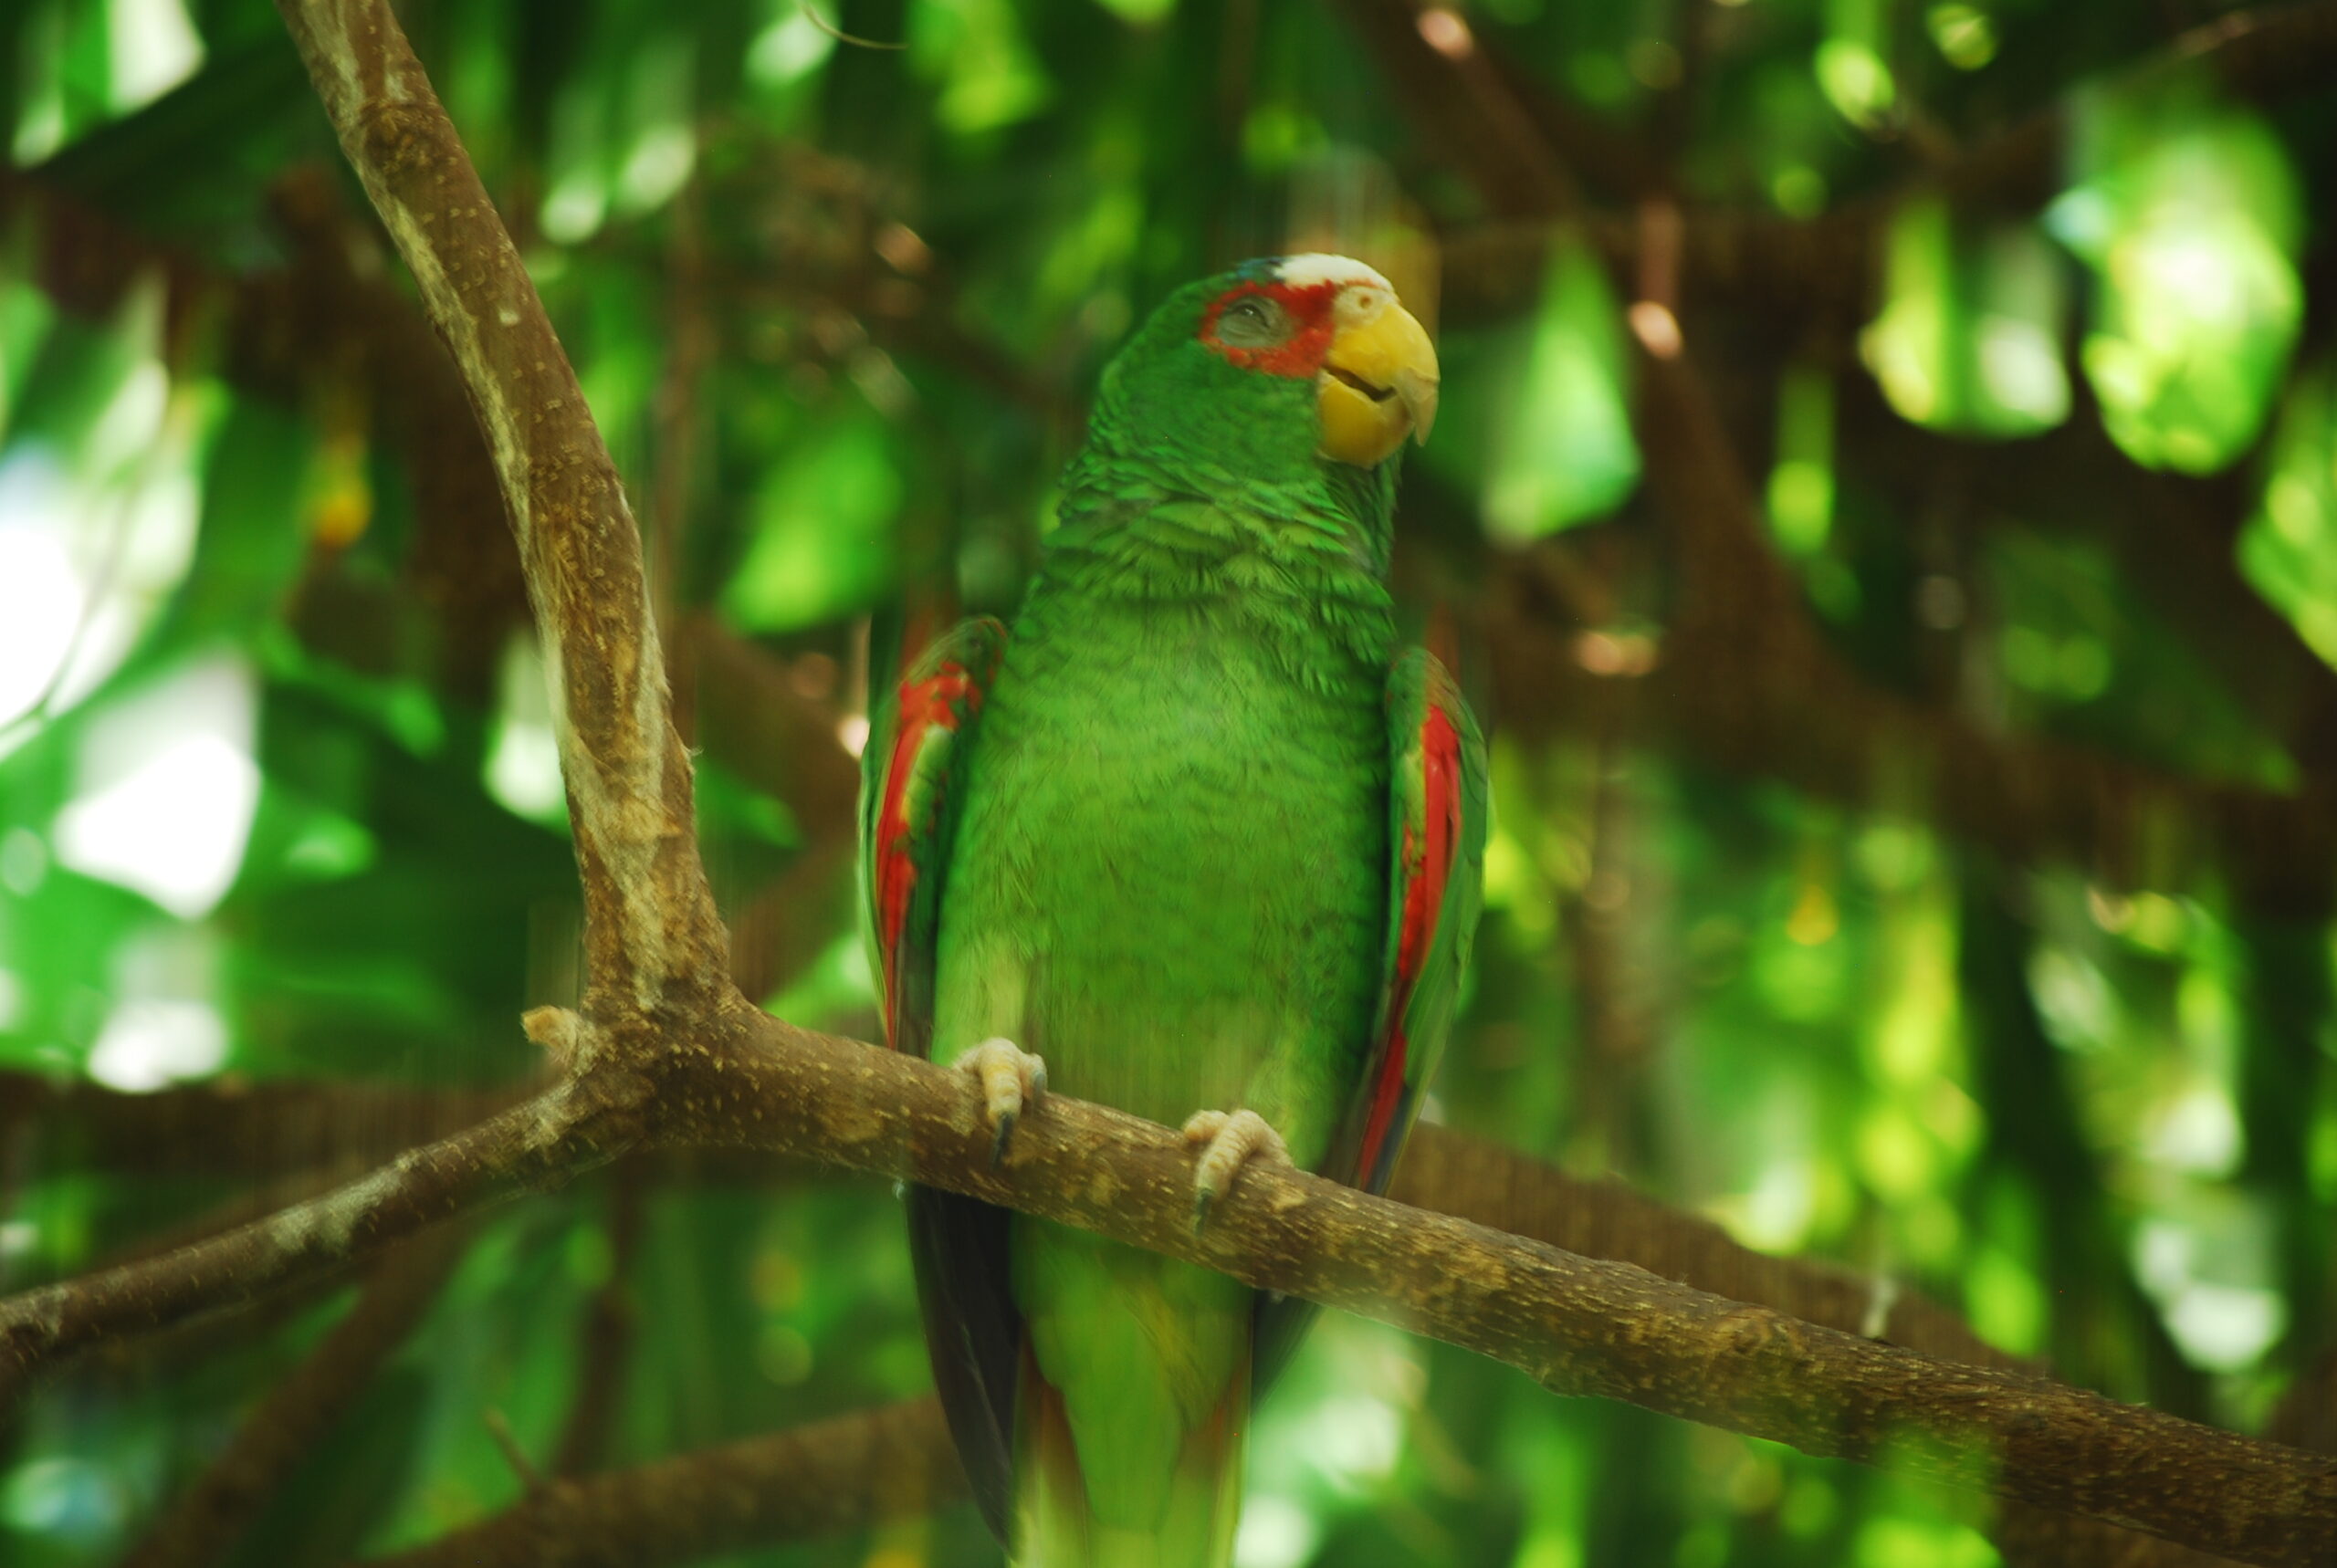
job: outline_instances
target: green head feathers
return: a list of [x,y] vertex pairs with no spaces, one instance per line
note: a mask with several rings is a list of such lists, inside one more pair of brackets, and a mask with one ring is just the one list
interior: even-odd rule
[[1146,507],[1179,495],[1251,513],[1305,516],[1360,528],[1381,556],[1392,487],[1392,457],[1407,435],[1424,439],[1436,410],[1437,367],[1427,336],[1380,274],[1347,257],[1302,256],[1255,260],[1180,289],[1161,305],[1113,361],[1105,374],[1086,449],[1067,476],[1066,517],[1120,513],[1126,502]]

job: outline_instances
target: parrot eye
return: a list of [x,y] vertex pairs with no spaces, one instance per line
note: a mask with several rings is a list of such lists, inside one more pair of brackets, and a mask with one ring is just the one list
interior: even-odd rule
[[1248,294],[1228,303],[1216,320],[1216,336],[1228,347],[1263,349],[1279,345],[1290,336],[1293,323],[1288,310],[1277,301],[1263,294]]

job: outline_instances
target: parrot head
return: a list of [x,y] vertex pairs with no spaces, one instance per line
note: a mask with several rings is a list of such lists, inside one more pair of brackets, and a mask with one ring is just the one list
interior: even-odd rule
[[1409,437],[1424,442],[1437,412],[1438,364],[1428,335],[1379,272],[1343,256],[1306,255],[1254,260],[1179,290],[1158,308],[1106,371],[1101,405],[1127,435],[1148,446],[1193,449],[1218,467],[1261,476],[1325,463],[1371,470],[1389,458]]

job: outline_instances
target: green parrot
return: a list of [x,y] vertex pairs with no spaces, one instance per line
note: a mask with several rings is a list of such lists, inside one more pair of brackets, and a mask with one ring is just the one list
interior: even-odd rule
[[[1344,256],[1300,256],[1254,261],[1173,294],[1109,365],[1037,577],[1010,630],[989,619],[963,622],[924,651],[874,716],[864,763],[863,865],[890,1043],[976,1074],[1002,1154],[1018,1117],[1050,1087],[1183,1128],[1196,1147],[1196,1223],[1249,1158],[1272,1158],[1382,1191],[1444,1040],[1478,915],[1486,800],[1483,742],[1451,677],[1425,649],[1399,650],[1388,589],[1396,452],[1433,421],[1438,367],[1427,335],[1379,273]],[[1231,1561],[1251,1403],[1303,1329],[1306,1312],[1217,1273],[949,1195],[913,1188],[907,1203],[917,1284],[938,1389],[984,1516],[1021,1568],[1215,1568]]]

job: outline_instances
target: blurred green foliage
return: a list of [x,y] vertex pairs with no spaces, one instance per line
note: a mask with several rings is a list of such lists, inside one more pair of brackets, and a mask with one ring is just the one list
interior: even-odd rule
[[1610,515],[1639,482],[1640,457],[1630,431],[1624,387],[1627,353],[1619,308],[1604,270],[1578,240],[1559,243],[1531,324],[1514,322],[1468,345],[1449,341],[1444,352],[1462,402],[1461,428],[1484,431],[1484,445],[1472,452],[1457,440],[1436,444],[1434,465],[1457,483],[1482,489],[1485,533],[1505,545],[1518,546],[1581,521]]
[[[679,685],[701,714],[704,848],[760,995],[802,1023],[873,1033],[869,978],[814,761],[718,728],[719,649],[744,647],[764,703],[849,746],[896,601],[1009,609],[1032,565],[1101,361],[1168,287],[1246,254],[1341,246],[1378,261],[1441,329],[1444,416],[1410,478],[1399,586],[1411,612],[1458,610],[1462,666],[1493,727],[1497,819],[1472,993],[1432,1113],[1581,1172],[1614,1172],[1762,1248],[1846,1260],[1945,1301],[1992,1341],[2117,1396],[2252,1427],[2326,1337],[2337,1147],[2326,911],[2255,908],[2235,873],[2168,877],[1950,831],[1914,760],[1878,740],[1858,750],[1856,805],[1790,787],[1798,759],[1727,768],[1598,708],[1511,726],[1542,685],[1480,669],[1521,582],[1576,617],[1535,648],[1601,680],[1662,679],[1678,562],[1648,490],[1672,455],[1637,424],[1630,310],[1651,281],[1614,258],[1644,214],[1584,168],[1597,210],[1530,246],[1368,40],[1371,6],[1175,0],[851,0],[825,17],[791,0],[410,0],[401,10],[544,293],[644,518]],[[526,1076],[518,1011],[575,994],[578,913],[541,668],[490,506],[445,482],[474,458],[362,311],[319,319],[254,280],[373,277],[383,249],[261,0],[37,0],[0,11],[0,101],[15,166],[0,258],[0,1071],[131,1092],[288,1082],[440,1091]],[[2327,97],[2269,106],[2110,68],[2169,48],[2154,8],[1800,0],[1587,6],[1486,0],[1415,31],[1413,68],[1476,49],[1564,122],[1661,159],[1687,236],[1684,322],[1829,657],[1967,730],[2181,783],[2138,836],[2177,848],[2206,833],[2212,789],[2295,791],[2321,766],[2260,691],[2269,645],[2221,646],[2139,567],[2169,521],[2130,497],[2209,498],[2268,616],[2231,637],[2296,633],[2337,665],[2337,393],[2307,298],[2332,173]],[[272,1505],[238,1562],[296,1564],[415,1544],[520,1495],[486,1414],[544,1464],[588,1375],[588,1318],[613,1280],[635,1324],[601,1460],[629,1464],[918,1392],[927,1382],[893,1196],[849,1184],[608,1176],[491,1216],[418,1331]],[[1865,1471],[1607,1405],[1555,1402],[1510,1371],[1328,1314],[1259,1419],[1242,1563],[1973,1567],[1993,1561],[1986,1511]],[[0,1559],[39,1568],[110,1562],[344,1307],[346,1291],[68,1375],[0,1435]],[[11,1289],[93,1268],[148,1235],[218,1214],[254,1185],[181,1151],[156,1175],[11,1124],[0,1278]],[[1862,224],[1873,273],[1825,312],[1695,292],[1704,227]],[[2070,110],[2070,160],[2023,199],[1975,202],[1925,172],[2031,110]],[[739,1554],[737,1563],[974,1564],[996,1560],[969,1509],[851,1541]],[[2097,424],[2116,445],[2116,486],[2057,467]],[[1975,501],[1973,470],[2028,463],[2029,494]]]
[[2081,177],[2048,214],[2051,227],[2096,272],[2091,323],[2081,354],[2112,438],[2140,464],[2193,473],[2214,472],[2247,450],[2270,409],[2300,325],[2303,296],[2295,266],[2303,230],[2300,181],[2284,145],[2260,118],[2177,91],[2090,94],[2080,101],[2075,162]]
[[1959,434],[1999,437],[2028,435],[2052,428],[2067,416],[2070,393],[2061,361],[2066,287],[2055,258],[2038,234],[2018,225],[1994,225],[1969,237],[1958,235],[1943,202],[1919,198],[1900,212],[1892,227],[1885,307],[1862,340],[1863,352],[1894,409],[1914,423]]

